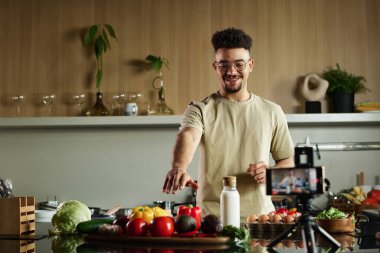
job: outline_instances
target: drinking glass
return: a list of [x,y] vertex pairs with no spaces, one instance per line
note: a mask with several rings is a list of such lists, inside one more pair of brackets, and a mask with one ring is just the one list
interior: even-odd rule
[[127,100],[126,98],[126,94],[123,92],[118,92],[114,94],[113,93],[112,100],[112,115],[119,116],[123,115],[123,111],[124,105]]
[[51,95],[43,95],[42,98],[42,102],[44,105],[48,105],[48,116],[50,117],[52,116],[51,109],[53,104],[55,100],[55,95],[53,94],[49,94]]
[[138,103],[142,101],[143,99],[143,94],[140,92],[128,92],[127,94],[127,98],[126,98],[128,102],[133,102]]
[[73,103],[75,104],[78,109],[78,114],[81,115],[82,115],[82,108],[83,110],[82,105],[86,102],[87,98],[87,95],[83,93],[77,93],[72,96]]
[[15,104],[17,107],[17,116],[20,116],[21,110],[21,104],[24,102],[25,96],[20,94],[14,94],[16,95],[11,95],[10,99],[11,103]]

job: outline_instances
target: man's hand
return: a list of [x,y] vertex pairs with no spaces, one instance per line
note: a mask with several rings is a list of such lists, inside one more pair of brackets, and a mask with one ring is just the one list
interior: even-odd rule
[[250,164],[248,170],[247,168],[247,172],[255,179],[255,181],[259,184],[265,183],[266,171],[266,170],[268,167],[269,166],[265,163],[261,161],[259,162],[254,164]]
[[191,177],[186,171],[185,169],[179,168],[173,168],[167,173],[165,181],[163,187],[163,192],[168,194],[170,193],[175,194],[177,190],[181,190],[186,186],[190,186],[194,189],[198,189],[198,186]]

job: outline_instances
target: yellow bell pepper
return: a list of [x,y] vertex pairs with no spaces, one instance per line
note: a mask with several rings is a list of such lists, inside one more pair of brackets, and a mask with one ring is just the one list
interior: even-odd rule
[[156,206],[152,208],[155,217],[166,216],[170,216],[170,215],[169,211],[164,209],[157,206]]
[[153,210],[150,207],[146,206],[138,206],[134,208],[133,207],[132,212],[130,218],[130,220],[133,220],[139,218],[143,218],[145,222],[147,222],[149,225],[154,218],[154,214]]

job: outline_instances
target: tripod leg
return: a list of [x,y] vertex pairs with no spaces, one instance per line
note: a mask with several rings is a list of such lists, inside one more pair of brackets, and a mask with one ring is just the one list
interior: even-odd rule
[[286,238],[291,236],[293,232],[294,232],[300,221],[298,221],[290,227],[275,238],[273,239],[267,247],[270,248],[272,248],[281,241]]
[[303,241],[304,241],[306,245],[307,253],[314,253],[315,251],[315,240],[314,235],[312,230],[311,217],[306,215],[304,225],[302,231]]
[[314,231],[318,233],[333,246],[334,252],[338,249],[340,248],[341,244],[336,240],[326,231],[321,227],[316,224],[313,224],[312,227]]

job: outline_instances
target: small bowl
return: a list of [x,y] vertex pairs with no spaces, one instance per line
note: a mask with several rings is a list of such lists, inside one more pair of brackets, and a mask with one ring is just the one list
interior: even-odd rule
[[51,222],[51,220],[53,216],[56,212],[55,210],[35,210],[35,216],[36,222]]
[[355,228],[355,221],[353,217],[348,217],[350,218],[334,219],[316,219],[316,224],[317,224],[325,230],[330,233],[349,233],[354,232]]

